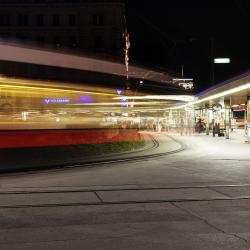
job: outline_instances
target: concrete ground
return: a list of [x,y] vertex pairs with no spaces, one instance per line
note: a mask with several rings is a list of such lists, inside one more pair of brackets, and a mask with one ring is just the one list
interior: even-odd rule
[[[250,145],[245,143],[243,134],[239,131],[232,133],[231,140],[203,135],[187,136],[175,136],[175,138],[186,145],[186,149],[178,153],[150,159],[116,163],[90,168],[72,168],[60,170],[53,170],[44,172],[2,175],[0,179],[0,250],[31,249],[163,249],[250,249]],[[159,142],[160,148],[152,149],[152,153],[163,152],[167,144],[163,142],[170,139],[165,133],[152,133]]]

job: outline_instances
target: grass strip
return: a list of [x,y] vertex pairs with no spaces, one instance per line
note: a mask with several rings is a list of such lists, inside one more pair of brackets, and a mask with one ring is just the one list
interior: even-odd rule
[[145,141],[130,141],[128,142],[123,142],[105,143],[97,144],[83,145],[79,145],[79,148],[81,152],[81,154],[83,154],[86,156],[92,156],[99,155],[101,156],[109,154],[121,153],[130,151],[134,151],[144,147],[145,145]]

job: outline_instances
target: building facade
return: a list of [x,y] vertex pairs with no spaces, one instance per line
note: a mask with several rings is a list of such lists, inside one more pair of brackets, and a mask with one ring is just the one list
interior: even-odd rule
[[124,11],[125,11],[124,3],[120,0],[30,0],[0,0],[0,36],[1,40],[16,41],[23,43],[33,43],[42,46],[52,46],[55,48],[67,48],[100,52],[117,56],[122,56],[123,50]]

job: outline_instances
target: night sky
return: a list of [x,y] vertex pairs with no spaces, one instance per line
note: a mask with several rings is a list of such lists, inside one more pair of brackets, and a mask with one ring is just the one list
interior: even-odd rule
[[181,73],[181,65],[184,65],[185,77],[191,77],[195,79],[195,83],[198,92],[205,89],[211,85],[211,45],[213,40],[214,48],[214,57],[230,57],[233,62],[229,65],[215,65],[215,82],[217,83],[242,73],[250,69],[250,0],[244,0],[213,1],[211,0],[195,1],[191,0],[187,1],[179,0],[171,1],[165,0],[143,1],[127,0],[127,17],[129,31],[131,35],[131,61],[145,63],[149,65],[165,68],[169,70]]

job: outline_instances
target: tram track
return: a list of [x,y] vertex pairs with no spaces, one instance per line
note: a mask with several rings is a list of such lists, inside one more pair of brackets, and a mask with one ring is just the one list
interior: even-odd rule
[[[26,191],[5,191],[7,192],[0,191],[0,195],[19,194],[45,194],[74,193],[78,193],[99,192],[103,192],[124,191],[142,191],[163,190],[174,190],[195,189],[202,189],[223,188],[236,188],[249,187],[250,190],[250,184],[242,184],[236,185],[238,184],[233,184],[231,185],[210,185],[190,186],[186,186],[166,187],[157,187],[149,188],[145,187],[141,188],[126,188],[98,189],[93,189],[89,188],[79,189],[79,187],[70,187],[73,189],[63,190],[46,190]],[[58,187],[52,187],[54,188],[66,188],[62,186]],[[29,187],[29,189],[35,188],[33,187]],[[136,184],[129,184],[132,185],[138,185]],[[16,188],[14,189],[18,189],[20,188]],[[36,186],[35,189],[37,189]],[[128,184],[123,184],[126,185]],[[28,187],[23,187],[26,188]]]
[[0,206],[0,209],[15,209],[36,208],[46,208],[67,207],[78,207],[95,206],[116,205],[123,205],[144,204],[149,204],[180,203],[203,202],[208,202],[229,201],[250,201],[250,197],[237,197],[235,198],[224,198],[204,199],[179,199],[159,200],[139,201],[134,201],[114,202],[110,202],[80,203],[73,203],[47,204],[31,205],[33,204],[23,205],[15,205],[7,206],[9,205],[4,206]]
[[250,201],[250,196],[241,196],[231,197],[225,194],[226,193],[221,193],[225,197],[197,198],[188,197],[186,198],[176,198],[156,199],[134,200],[133,199],[124,201],[105,201],[102,196],[102,192],[118,192],[129,191],[133,192],[138,191],[159,191],[163,190],[172,191],[180,190],[185,191],[192,189],[208,189],[216,192],[220,194],[220,191],[216,190],[216,188],[236,188],[249,187],[250,191],[250,184],[244,184],[240,185],[215,185],[193,186],[166,187],[166,188],[159,187],[151,188],[140,188],[98,189],[99,190],[93,189],[75,190],[71,189],[65,190],[49,190],[45,191],[41,190],[31,191],[14,191],[0,192],[0,197],[8,196],[9,199],[12,196],[16,196],[13,198],[19,199],[18,196],[23,195],[25,196],[36,195],[38,196],[43,194],[48,195],[52,194],[57,195],[69,195],[69,197],[77,193],[78,194],[86,193],[91,194],[96,197],[96,202],[61,202],[43,203],[35,204],[31,201],[26,204],[22,204],[14,201],[14,204],[8,205],[0,205],[0,209],[11,209],[34,208],[45,208],[68,207],[98,206],[111,205],[126,205],[141,204],[174,203],[202,202],[234,201]]
[[[103,159],[89,160],[84,161],[70,164],[68,163],[63,163],[52,166],[46,166],[34,168],[0,169],[0,175],[1,173],[0,179],[6,177],[12,176],[30,175],[40,173],[51,173],[55,172],[68,170],[76,168],[87,168],[100,167],[104,165],[111,165],[119,163],[124,163],[144,161],[173,154],[178,153],[186,149],[186,145],[183,143],[177,140],[171,136],[164,134],[176,143],[180,145],[179,149],[166,152],[156,153],[147,153],[160,148],[160,143],[151,134],[147,134],[150,138],[153,144],[152,146],[145,149],[134,151],[136,152],[126,152],[122,154],[115,154],[113,159],[109,155],[105,160],[105,156]],[[131,156],[136,153],[137,154],[142,154],[135,156]],[[114,159],[117,158],[119,159]]]
[[[184,185],[168,186],[162,183],[154,184],[141,184],[131,184],[88,186],[53,186],[37,187],[31,186],[0,188],[0,199],[6,200],[6,204],[0,202],[0,209],[44,208],[63,207],[99,206],[110,205],[124,205],[162,203],[176,203],[199,202],[234,201],[250,201],[250,183],[211,185],[201,185],[197,183],[197,185]],[[63,171],[70,171],[82,167],[91,168],[105,165],[112,166],[113,164],[130,162],[145,161],[151,159],[163,157],[172,154],[180,152],[186,149],[186,145],[169,136],[169,137],[180,145],[179,149],[169,152],[151,153],[151,151],[156,150],[162,145],[150,134],[153,145],[145,150],[140,151],[143,155],[135,156],[127,155],[121,159],[109,160],[91,163],[67,165],[41,171],[34,171],[28,172],[28,175],[44,174]],[[246,192],[241,193],[239,190],[238,195],[231,196],[228,192],[231,188],[247,188]],[[0,179],[16,176],[27,175],[27,172],[7,174],[0,177]],[[104,198],[110,195],[116,197],[118,192],[128,192],[121,200],[115,198]],[[142,191],[153,193],[148,197],[144,196],[140,197]],[[92,200],[80,198],[86,194],[91,196]],[[158,197],[154,195],[154,192],[161,193]],[[76,199],[69,199],[75,195]],[[177,196],[173,195],[177,191]],[[137,195],[133,196],[136,191]],[[61,201],[59,197],[63,197]],[[209,196],[205,194],[210,193]],[[249,196],[248,194],[249,187]]]
[[[120,163],[135,162],[140,161],[144,161],[150,159],[161,157],[173,154],[178,153],[186,149],[186,145],[179,141],[175,139],[170,136],[167,137],[169,137],[174,141],[180,145],[180,147],[179,149],[161,153],[151,154],[139,156],[135,156],[123,158],[120,159],[95,162],[80,164],[75,164],[71,166],[64,166],[61,168],[68,169],[66,168],[86,167],[91,167],[103,165]],[[159,142],[152,136],[151,138],[154,144],[154,146],[145,150],[138,151],[140,152],[144,152],[144,153],[149,151],[158,149],[160,146]],[[131,153],[127,153],[128,155]]]

